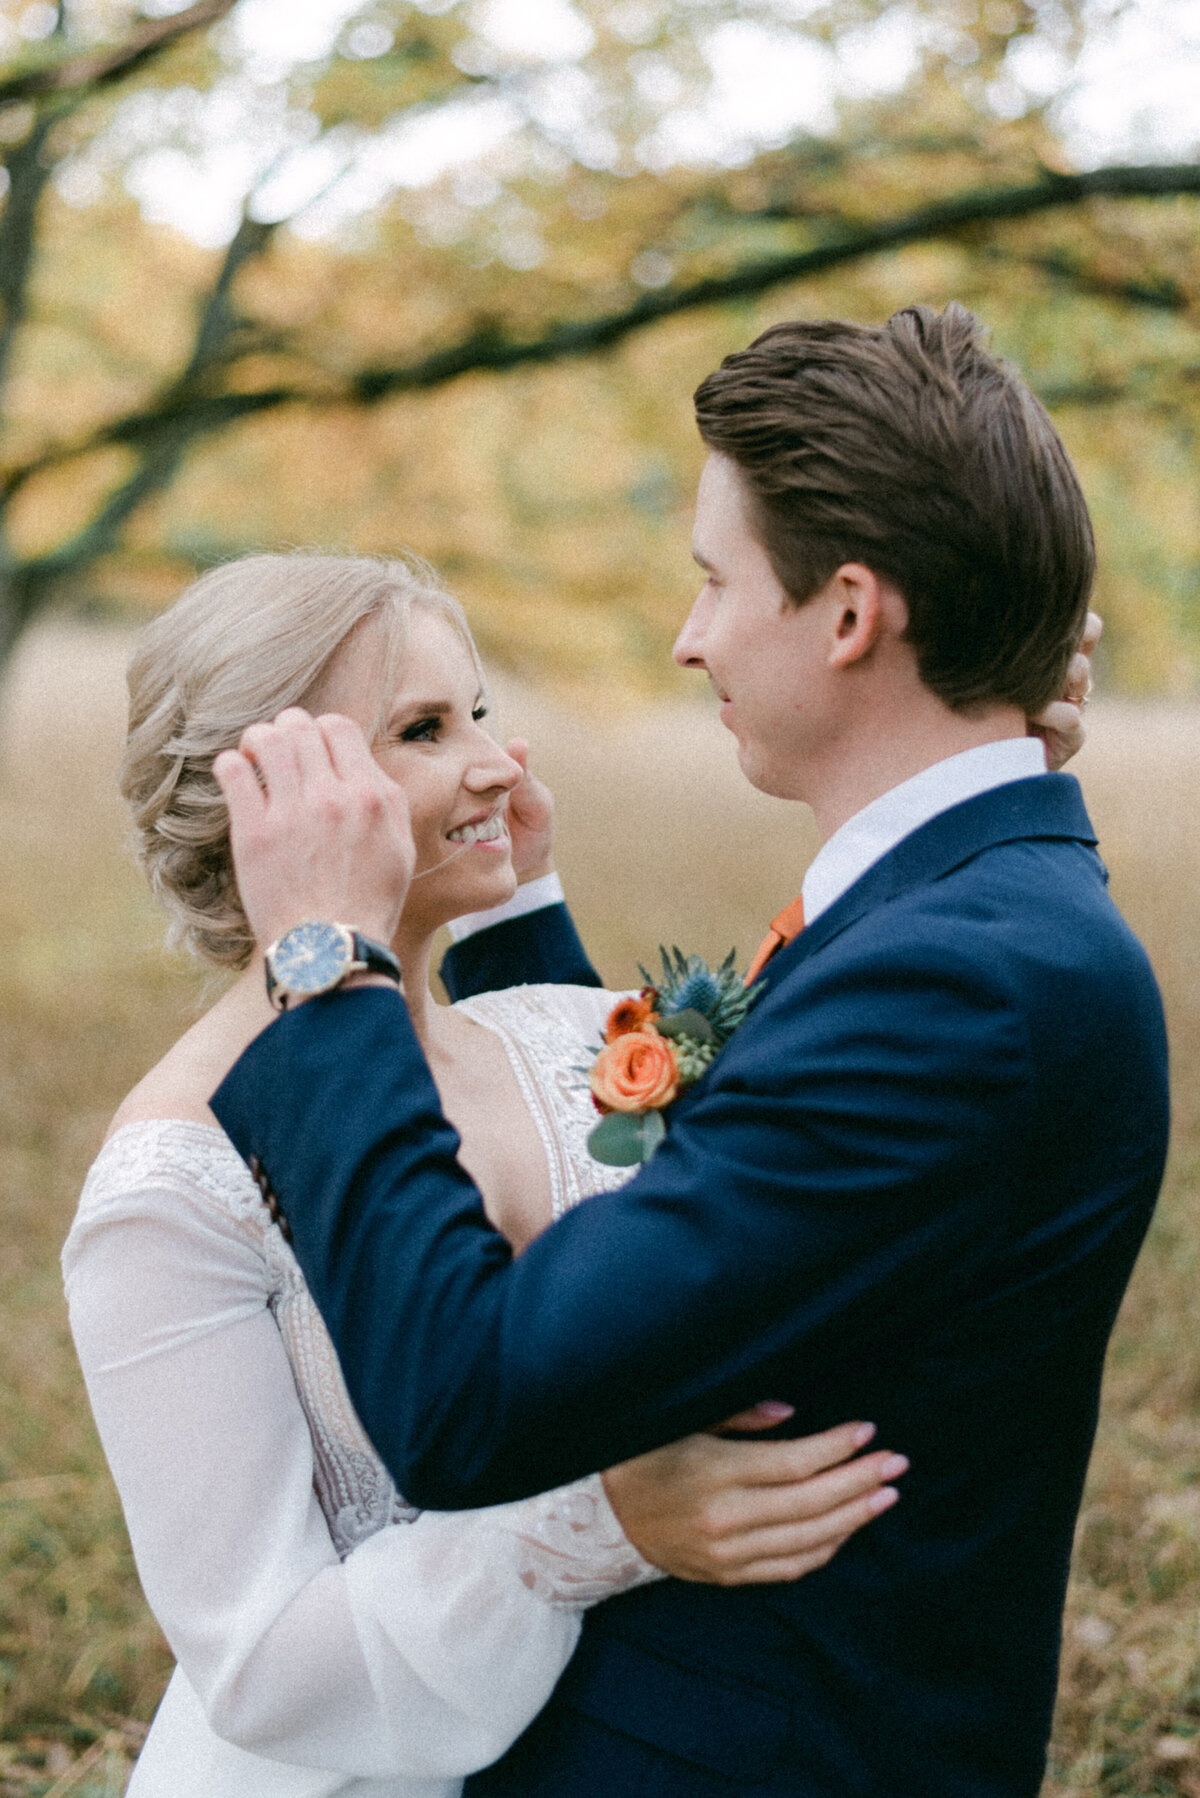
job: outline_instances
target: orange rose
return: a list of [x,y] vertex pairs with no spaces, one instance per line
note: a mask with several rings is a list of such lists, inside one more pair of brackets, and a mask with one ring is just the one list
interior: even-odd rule
[[599,1109],[626,1112],[637,1112],[664,1107],[674,1099],[678,1086],[678,1068],[672,1044],[652,1031],[642,1030],[620,1035],[600,1052],[588,1078]]
[[653,988],[646,988],[639,997],[622,1000],[610,1012],[605,1029],[605,1042],[611,1044],[620,1036],[645,1030],[654,1012],[657,994]]

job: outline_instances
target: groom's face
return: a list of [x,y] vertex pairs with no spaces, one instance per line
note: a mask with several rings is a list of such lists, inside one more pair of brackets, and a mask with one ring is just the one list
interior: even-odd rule
[[829,610],[820,593],[800,607],[790,600],[754,530],[742,477],[733,460],[711,453],[700,479],[692,551],[706,578],[672,652],[678,665],[705,670],[721,702],[721,720],[737,739],[740,767],[754,786],[777,797],[807,799],[812,757],[828,736],[836,696],[828,665]]

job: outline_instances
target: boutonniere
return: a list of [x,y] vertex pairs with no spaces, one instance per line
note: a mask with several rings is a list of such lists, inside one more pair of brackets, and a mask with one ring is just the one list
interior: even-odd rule
[[656,985],[644,967],[638,968],[646,983],[639,995],[620,1001],[608,1015],[604,1043],[587,1073],[594,1102],[603,1119],[589,1134],[588,1147],[593,1158],[608,1165],[627,1166],[650,1160],[666,1133],[663,1111],[682,1091],[699,1079],[744,1019],[762,989],[761,983],[747,990],[734,968],[735,951],[714,971],[700,957],[660,948],[663,975]]

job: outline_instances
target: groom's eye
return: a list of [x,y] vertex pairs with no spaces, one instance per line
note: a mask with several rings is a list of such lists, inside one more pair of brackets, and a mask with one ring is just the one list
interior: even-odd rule
[[472,710],[471,716],[473,721],[478,723],[481,722],[489,715],[488,708],[485,704],[481,704]]
[[435,742],[443,724],[440,716],[431,716],[420,720],[405,728],[400,734],[400,740],[404,742]]

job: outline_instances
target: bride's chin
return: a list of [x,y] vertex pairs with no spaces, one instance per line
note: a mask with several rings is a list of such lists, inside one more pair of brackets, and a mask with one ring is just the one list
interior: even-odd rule
[[510,857],[505,857],[502,863],[490,868],[461,869],[452,864],[446,868],[443,878],[429,880],[429,886],[437,889],[426,896],[434,901],[444,923],[470,913],[488,910],[512,898],[519,884]]

